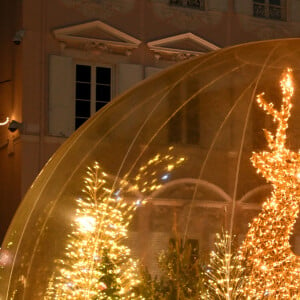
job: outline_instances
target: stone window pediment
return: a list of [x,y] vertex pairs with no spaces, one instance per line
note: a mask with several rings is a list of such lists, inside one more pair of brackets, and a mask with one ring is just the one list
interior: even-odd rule
[[162,57],[172,59],[177,58],[177,60],[180,60],[188,58],[192,56],[195,56],[207,53],[211,51],[218,50],[219,47],[199,37],[192,33],[188,32],[188,33],[181,34],[161,39],[153,41],[147,43],[149,49],[155,53],[157,58]]
[[130,51],[136,48],[140,45],[141,41],[113,27],[98,20],[90,22],[61,28],[60,28],[53,31],[54,36],[64,47],[77,48],[99,48],[102,50],[107,50],[112,52],[116,52],[120,54],[124,54],[128,55],[128,51]]

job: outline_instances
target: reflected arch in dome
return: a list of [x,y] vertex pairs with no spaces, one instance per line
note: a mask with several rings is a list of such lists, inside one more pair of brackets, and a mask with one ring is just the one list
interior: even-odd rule
[[[155,198],[162,198],[160,197],[167,198],[171,193],[172,195],[172,190],[176,190],[178,192],[176,198],[184,200],[184,199],[188,199],[191,203],[189,204],[191,205],[195,204],[193,202],[201,200],[196,193],[208,191],[216,202],[221,202],[226,204],[231,202],[231,197],[224,191],[219,187],[214,184],[204,180],[193,178],[181,178],[170,181],[162,186],[162,187],[151,194],[149,198],[155,201]],[[192,194],[184,195],[186,192],[185,186],[192,186],[193,188],[189,190],[190,194],[192,191]],[[179,193],[182,192],[182,194]]]
[[257,187],[249,191],[238,201],[240,205],[241,205],[245,207],[256,209],[260,209],[261,204],[265,201],[267,197],[271,195],[272,190],[272,186],[270,184],[266,184]]

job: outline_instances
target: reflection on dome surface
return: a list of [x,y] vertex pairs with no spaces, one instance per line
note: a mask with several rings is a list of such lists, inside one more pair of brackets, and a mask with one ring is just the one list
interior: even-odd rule
[[[106,175],[110,197],[116,201],[120,197],[136,208],[130,225],[126,244],[134,259],[142,260],[152,274],[159,274],[156,258],[159,252],[167,247],[172,234],[175,218],[178,231],[186,238],[197,241],[200,253],[208,253],[213,246],[215,233],[231,227],[241,242],[247,232],[249,221],[259,213],[261,202],[271,193],[271,188],[256,172],[250,161],[251,153],[267,148],[262,128],[274,129],[272,118],[259,109],[255,102],[256,95],[262,92],[279,108],[281,98],[279,82],[283,70],[289,67],[293,68],[295,87],[294,104],[288,130],[288,147],[294,151],[300,148],[300,106],[299,102],[300,72],[300,39],[292,39],[245,44],[225,49],[186,61],[149,79],[117,98],[88,121],[67,140],[48,162],[26,195],[18,210],[6,236],[0,258],[0,299],[43,299],[57,269],[57,261],[63,259],[78,207],[78,198],[81,194],[87,168],[97,161]],[[83,232],[95,231],[94,219],[79,219]],[[295,234],[293,248],[297,253],[297,238]],[[126,189],[121,191],[120,182],[126,182]],[[298,222],[294,231],[299,234]]]

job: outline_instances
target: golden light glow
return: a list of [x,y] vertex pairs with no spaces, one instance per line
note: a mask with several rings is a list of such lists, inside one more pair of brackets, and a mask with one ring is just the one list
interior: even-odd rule
[[10,119],[8,116],[4,122],[0,122],[0,126],[4,126],[8,124],[10,120]]
[[299,212],[299,184],[300,154],[292,151],[286,148],[286,133],[290,116],[290,111],[292,107],[291,101],[294,91],[292,74],[292,70],[288,68],[283,74],[280,83],[282,94],[282,102],[280,110],[276,110],[273,104],[265,101],[263,93],[257,96],[258,105],[268,114],[272,116],[274,123],[278,125],[274,136],[270,131],[264,130],[268,146],[270,150],[257,153],[253,153],[251,160],[253,165],[257,170],[273,187],[273,191],[271,195],[263,204],[261,213],[253,220],[245,240],[242,246],[242,255],[250,272],[249,278],[247,279],[244,291],[245,299],[297,299],[300,289],[300,259],[291,250],[289,240]]
[[82,232],[91,232],[95,231],[96,227],[96,219],[92,217],[88,216],[84,216],[76,219],[76,223],[78,223],[78,230]]

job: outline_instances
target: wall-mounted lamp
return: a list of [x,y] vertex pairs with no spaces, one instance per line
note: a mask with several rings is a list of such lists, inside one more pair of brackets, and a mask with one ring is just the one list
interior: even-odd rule
[[19,30],[15,33],[15,34],[12,40],[13,41],[15,45],[19,45],[22,41],[25,33],[25,30],[23,29]]
[[8,130],[11,132],[15,132],[18,128],[19,130],[21,129],[23,124],[14,120],[11,120],[9,123]]

